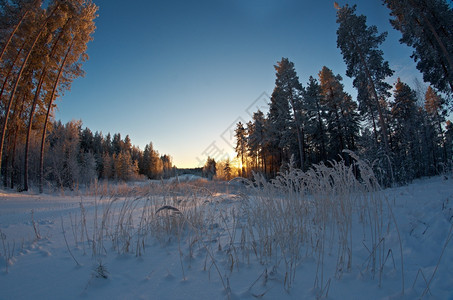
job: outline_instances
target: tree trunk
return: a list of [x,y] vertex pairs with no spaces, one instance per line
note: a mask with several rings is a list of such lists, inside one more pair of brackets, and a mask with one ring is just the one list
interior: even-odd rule
[[[7,188],[8,184],[8,171],[9,173],[8,166],[8,162],[9,158],[8,151],[9,150],[11,149],[6,149],[7,154],[6,154],[4,159],[3,162],[4,166],[3,171],[3,184],[4,188]],[[9,136],[8,135],[9,143],[7,144],[10,144],[11,138],[13,137]]]
[[383,141],[384,139],[385,152],[387,157],[392,183],[394,182],[393,170],[392,165],[390,161],[390,151],[389,147],[387,127],[379,100],[374,82],[371,76],[369,69],[362,52],[357,43],[356,37],[351,33],[352,38],[353,42],[362,62],[369,83],[371,87],[372,94],[375,99],[378,112],[379,116],[379,120],[382,131]]
[[45,76],[47,75],[48,65],[50,63],[50,59],[54,56],[58,44],[65,31],[65,29],[70,19],[68,19],[62,29],[58,35],[50,52],[49,59],[44,66],[36,89],[34,98],[32,106],[30,111],[29,120],[27,131],[25,148],[24,155],[24,190],[27,191],[28,189],[28,180],[29,158],[28,160],[29,152],[29,142],[32,129],[33,119],[35,112],[36,107],[44,80]]
[[426,24],[427,24],[429,29],[433,35],[448,63],[450,68],[450,74],[447,75],[451,75],[451,72],[453,72],[453,60],[450,53],[448,53],[448,51],[445,46],[445,45],[440,38],[434,27],[427,17],[425,16],[427,15],[423,15],[424,20]]
[[304,168],[304,154],[303,137],[300,120],[299,121],[298,115],[296,110],[292,92],[292,87],[290,90],[291,97],[290,95],[290,100],[293,111],[294,116],[294,120],[296,124],[296,128],[297,134],[298,143],[300,159],[300,167],[302,171]]
[[321,136],[321,160],[323,161],[327,160],[327,155],[325,143],[324,131],[322,119],[320,111],[321,111],[318,101],[316,103],[317,108],[318,124]]
[[16,150],[18,134],[19,125],[16,125],[13,144],[12,148],[11,163],[11,172],[10,185],[11,189],[13,189],[16,178],[16,171],[15,164]]
[[387,128],[384,118],[382,110],[377,93],[374,82],[372,78],[366,62],[362,52],[357,43],[356,38],[353,33],[351,35],[353,39],[353,42],[362,62],[368,81],[371,86],[372,97],[373,96],[374,97],[379,116],[379,121],[381,126],[385,149],[387,156],[389,153],[389,148]]
[[12,72],[17,61],[20,56],[21,53],[24,48],[25,44],[25,42],[24,40],[21,47],[16,55],[16,56],[9,70],[8,71],[7,75],[5,77],[4,81],[2,85],[2,89],[0,91],[0,99],[2,98],[3,92],[4,92],[9,78]]
[[32,7],[38,2],[36,1],[35,1],[32,6],[25,11],[13,30],[10,34],[1,52],[0,57],[0,61],[2,60],[3,56],[11,41],[13,37],[24,20],[29,12],[30,12]]
[[[13,99],[17,90],[18,84],[21,78],[23,71],[34,48],[38,40],[45,28],[50,18],[55,12],[59,6],[58,4],[42,25],[35,38],[23,62],[20,70],[15,81],[8,103],[6,106],[5,115],[2,128],[2,132],[0,142],[0,159],[3,153],[3,148],[6,130],[11,107]],[[1,169],[1,162],[0,164],[0,171]]]
[[43,191],[43,177],[44,171],[43,173],[44,152],[47,126],[55,94],[60,78],[68,57],[74,43],[74,37],[70,45],[60,66],[56,80],[55,80],[50,98],[49,103],[43,128],[41,143],[40,157],[39,176],[39,192],[42,193]]
[[376,124],[374,113],[370,104],[369,107],[372,119],[373,128],[375,141],[377,146],[378,143],[378,140]]
[[448,160],[447,155],[445,142],[443,129],[442,128],[440,118],[438,114],[436,113],[437,116],[436,117],[438,125],[439,133],[441,137],[442,143],[443,155],[445,166],[448,162]]
[[[8,175],[8,164],[9,156],[12,156],[11,163],[12,172],[11,177],[11,182],[13,181],[12,177],[14,176],[13,174],[14,170],[15,158],[15,152],[19,127],[18,120],[23,111],[25,98],[25,93],[22,98],[22,102],[20,105],[20,109],[18,112],[18,107],[19,105],[16,100],[15,105],[13,110],[14,112],[12,118],[14,122],[15,127],[14,132],[9,135],[9,140],[8,144],[10,149],[6,146],[6,151],[9,151],[9,155],[7,154],[5,158],[4,184],[5,188],[7,187]],[[11,148],[11,139],[13,139],[13,145]],[[13,150],[11,150],[12,147]]]

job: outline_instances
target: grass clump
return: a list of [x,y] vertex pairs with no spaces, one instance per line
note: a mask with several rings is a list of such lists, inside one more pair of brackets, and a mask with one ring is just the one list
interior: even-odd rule
[[[322,164],[314,166],[306,172],[294,168],[291,162],[286,172],[282,172],[273,180],[269,182],[260,174],[255,174],[253,182],[249,182],[251,196],[244,203],[242,208],[246,221],[243,228],[244,247],[254,252],[259,261],[266,265],[284,265],[284,288],[289,289],[294,282],[296,271],[303,258],[312,257],[316,259],[317,267],[314,282],[314,287],[319,297],[327,295],[330,278],[327,279],[324,262],[327,254],[336,258],[334,276],[340,279],[343,273],[351,270],[353,258],[352,253],[353,247],[361,244],[368,249],[369,257],[366,262],[366,269],[374,275],[379,270],[385,259],[384,233],[384,203],[379,184],[372,171],[371,167],[349,151],[351,163],[331,161],[329,166]],[[352,234],[354,219],[363,225],[363,240],[354,242]]]

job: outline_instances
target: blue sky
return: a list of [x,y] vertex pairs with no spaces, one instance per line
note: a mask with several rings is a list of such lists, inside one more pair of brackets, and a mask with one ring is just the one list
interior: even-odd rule
[[[115,0],[93,0],[100,8],[94,40],[88,46],[89,60],[83,65],[87,76],[75,80],[71,89],[57,102],[58,110],[56,117],[64,122],[81,119],[84,125],[94,131],[121,133],[123,139],[128,133],[133,143],[143,149],[151,140],[158,152],[172,155],[177,167],[196,167],[210,155],[218,159],[233,154],[231,132],[237,120],[248,121],[255,108],[265,106],[266,96],[272,94],[275,78],[274,65],[284,56],[294,62],[301,82],[305,85],[310,75],[315,77],[324,65],[343,76],[346,89],[355,96],[351,80],[345,76],[345,67],[340,51],[336,46],[336,12],[332,1],[278,0],[212,0],[208,1],[148,0],[119,1]],[[416,77],[421,78],[410,56],[412,50],[398,43],[401,34],[391,28],[387,9],[378,0],[368,1],[357,1],[357,12],[368,16],[368,25],[377,25],[379,32],[389,31],[389,35],[382,47],[386,59],[399,77],[411,85]],[[341,6],[347,2],[337,1]]]

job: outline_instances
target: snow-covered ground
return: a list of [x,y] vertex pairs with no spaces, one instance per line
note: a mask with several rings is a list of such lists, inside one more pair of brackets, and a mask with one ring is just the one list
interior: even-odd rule
[[[301,246],[295,260],[291,260],[293,253],[282,251],[286,247],[272,243],[280,237],[271,234],[268,244],[245,230],[253,227],[253,233],[258,231],[250,216],[257,208],[249,209],[258,196],[235,189],[219,192],[194,185],[180,187],[175,182],[156,190],[157,184],[131,192],[127,195],[108,196],[104,194],[71,196],[23,194],[0,190],[0,299],[256,299],[312,299],[318,297],[333,299],[412,299],[422,297],[429,299],[453,299],[453,243],[452,239],[453,209],[453,178],[436,177],[416,181],[410,185],[381,191],[383,212],[380,226],[368,227],[383,231],[379,234],[367,233],[358,217],[353,218],[345,251],[351,258],[347,266],[338,262],[341,247],[337,245],[338,236],[327,228],[321,231],[312,223],[314,230],[328,235],[321,251],[315,234],[305,233],[311,238]],[[263,224],[270,222],[280,224],[278,220],[268,220],[263,216]],[[372,243],[372,236],[383,237]],[[339,271],[338,265],[346,268]]]

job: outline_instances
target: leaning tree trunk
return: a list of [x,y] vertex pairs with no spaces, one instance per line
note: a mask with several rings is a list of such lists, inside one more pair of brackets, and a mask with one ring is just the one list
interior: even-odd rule
[[18,84],[21,78],[23,72],[30,56],[35,46],[46,26],[50,18],[55,12],[59,6],[58,4],[42,25],[35,38],[23,62],[20,70],[17,76],[13,87],[11,93],[8,103],[5,108],[5,114],[3,122],[2,131],[0,142],[0,172],[1,170],[1,160],[3,153],[3,148],[6,130],[7,128],[8,120],[13,99],[17,90]]
[[[32,6],[26,10],[23,14],[13,30],[10,34],[0,54],[0,61],[2,60],[3,56],[11,41],[18,29],[32,8]],[[32,4],[34,5],[37,1],[36,1]]]
[[53,103],[54,98],[59,81],[61,77],[62,72],[65,66],[70,53],[72,48],[74,44],[74,37],[69,47],[61,64],[55,81],[53,87],[50,97],[49,103],[45,119],[43,129],[41,143],[40,157],[39,176],[39,192],[42,193],[43,191],[43,180],[44,170],[43,166],[44,160],[44,152],[46,135],[47,127],[48,122]]
[[[429,30],[434,37],[441,51],[448,63],[450,70],[447,74],[447,78],[452,75],[453,69],[453,62],[452,53],[449,53],[446,47],[433,25],[424,13],[423,14],[423,20],[427,25],[429,29]],[[423,12],[426,10],[422,7],[421,7],[414,2],[410,1],[411,4],[416,7],[421,11]],[[449,82],[451,86],[453,84],[450,79]]]
[[4,79],[1,90],[0,91],[0,99],[1,99],[4,92],[5,91],[8,80],[13,70],[16,63],[19,58],[21,53],[25,46],[25,43],[27,42],[24,41],[21,47],[16,55],[14,60],[11,65]]
[[[11,156],[11,182],[13,182],[15,159],[15,151],[17,142],[19,127],[19,116],[23,113],[25,98],[25,93],[20,104],[16,100],[15,105],[13,110],[14,112],[12,116],[13,124],[15,127],[13,131],[8,138],[9,138],[9,144],[8,142],[9,150],[7,146],[5,151],[9,151],[9,155],[7,154],[4,161],[5,165],[4,172],[4,187],[7,188],[8,172],[8,164],[9,156]],[[13,139],[12,146],[11,143],[11,139]],[[11,188],[14,188],[13,184]]]
[[58,43],[65,32],[65,28],[69,21],[69,18],[63,27],[54,43],[49,56],[49,60],[46,63],[43,69],[36,89],[34,98],[30,112],[29,117],[24,154],[24,191],[28,190],[28,183],[29,155],[29,142],[32,129],[33,119],[41,90],[46,74],[47,76],[48,65],[50,62],[50,60],[54,55],[56,51]]
[[358,45],[355,35],[351,33],[353,43],[359,55],[361,61],[369,83],[371,87],[371,93],[375,100],[379,116],[379,120],[382,131],[383,141],[384,139],[385,152],[387,157],[392,183],[394,182],[393,170],[392,165],[390,159],[390,150],[389,145],[387,128],[382,109],[379,100],[374,82],[371,75],[370,71],[366,62],[363,54],[361,50]]

